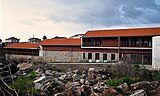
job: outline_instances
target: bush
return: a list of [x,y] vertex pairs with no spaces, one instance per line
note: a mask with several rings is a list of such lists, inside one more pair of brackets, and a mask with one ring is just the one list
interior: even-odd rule
[[30,72],[28,75],[24,76],[22,76],[16,80],[15,79],[14,86],[14,87],[20,96],[24,94],[32,95],[36,93],[36,89],[35,91],[33,84],[34,86],[33,82],[36,76],[37,76],[35,72]]
[[123,83],[122,80],[116,79],[118,80],[115,79],[111,79],[113,80],[107,80],[106,82],[108,86],[118,86]]
[[126,84],[130,85],[139,81],[139,78],[131,78],[127,76],[123,78],[123,83],[128,83]]
[[130,85],[139,81],[141,80],[138,78],[131,78],[127,76],[121,79],[117,79],[107,80],[106,83],[108,86],[118,86],[124,83],[128,83],[126,84]]

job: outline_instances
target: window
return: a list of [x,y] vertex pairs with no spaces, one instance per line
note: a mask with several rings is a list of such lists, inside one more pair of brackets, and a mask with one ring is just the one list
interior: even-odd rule
[[115,54],[111,54],[111,60],[115,60]]
[[99,53],[95,53],[95,60],[99,60]]
[[92,59],[92,53],[88,53],[88,59]]
[[83,53],[83,59],[85,59],[85,53]]
[[104,53],[103,56],[103,60],[107,60],[107,53]]

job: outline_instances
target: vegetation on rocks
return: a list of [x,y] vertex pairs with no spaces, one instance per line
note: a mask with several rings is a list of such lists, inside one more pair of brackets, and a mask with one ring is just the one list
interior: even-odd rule
[[37,76],[35,72],[34,73],[33,71],[28,74],[29,75],[22,76],[15,80],[14,85],[14,87],[20,96],[26,94],[27,96],[32,95],[36,93],[36,90],[35,90],[33,85],[35,84],[33,82],[36,76]]

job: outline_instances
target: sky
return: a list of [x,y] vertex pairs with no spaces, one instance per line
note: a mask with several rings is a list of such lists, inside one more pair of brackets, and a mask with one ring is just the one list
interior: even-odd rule
[[114,29],[138,28],[141,27],[160,27],[160,0],[0,0],[0,37],[3,41],[7,38],[11,37],[15,37],[19,38],[21,42],[28,41],[28,39],[34,36],[35,37],[42,39],[45,34],[48,38],[52,38],[58,36],[69,37],[76,34],[83,34],[89,30]]

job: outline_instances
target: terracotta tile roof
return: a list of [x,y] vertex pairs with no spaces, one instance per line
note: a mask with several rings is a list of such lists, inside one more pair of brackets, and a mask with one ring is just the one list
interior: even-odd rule
[[160,35],[160,28],[137,28],[133,29],[123,29],[109,30],[97,30],[89,31],[82,37],[105,37],[103,36],[108,37],[112,37],[123,36],[121,37],[126,36],[155,36]]
[[39,48],[39,45],[36,43],[14,43],[10,44],[4,48],[18,49],[35,49]]
[[58,39],[47,39],[39,43],[42,45],[66,45],[64,46],[69,45],[81,45],[81,39],[79,38],[62,38]]

